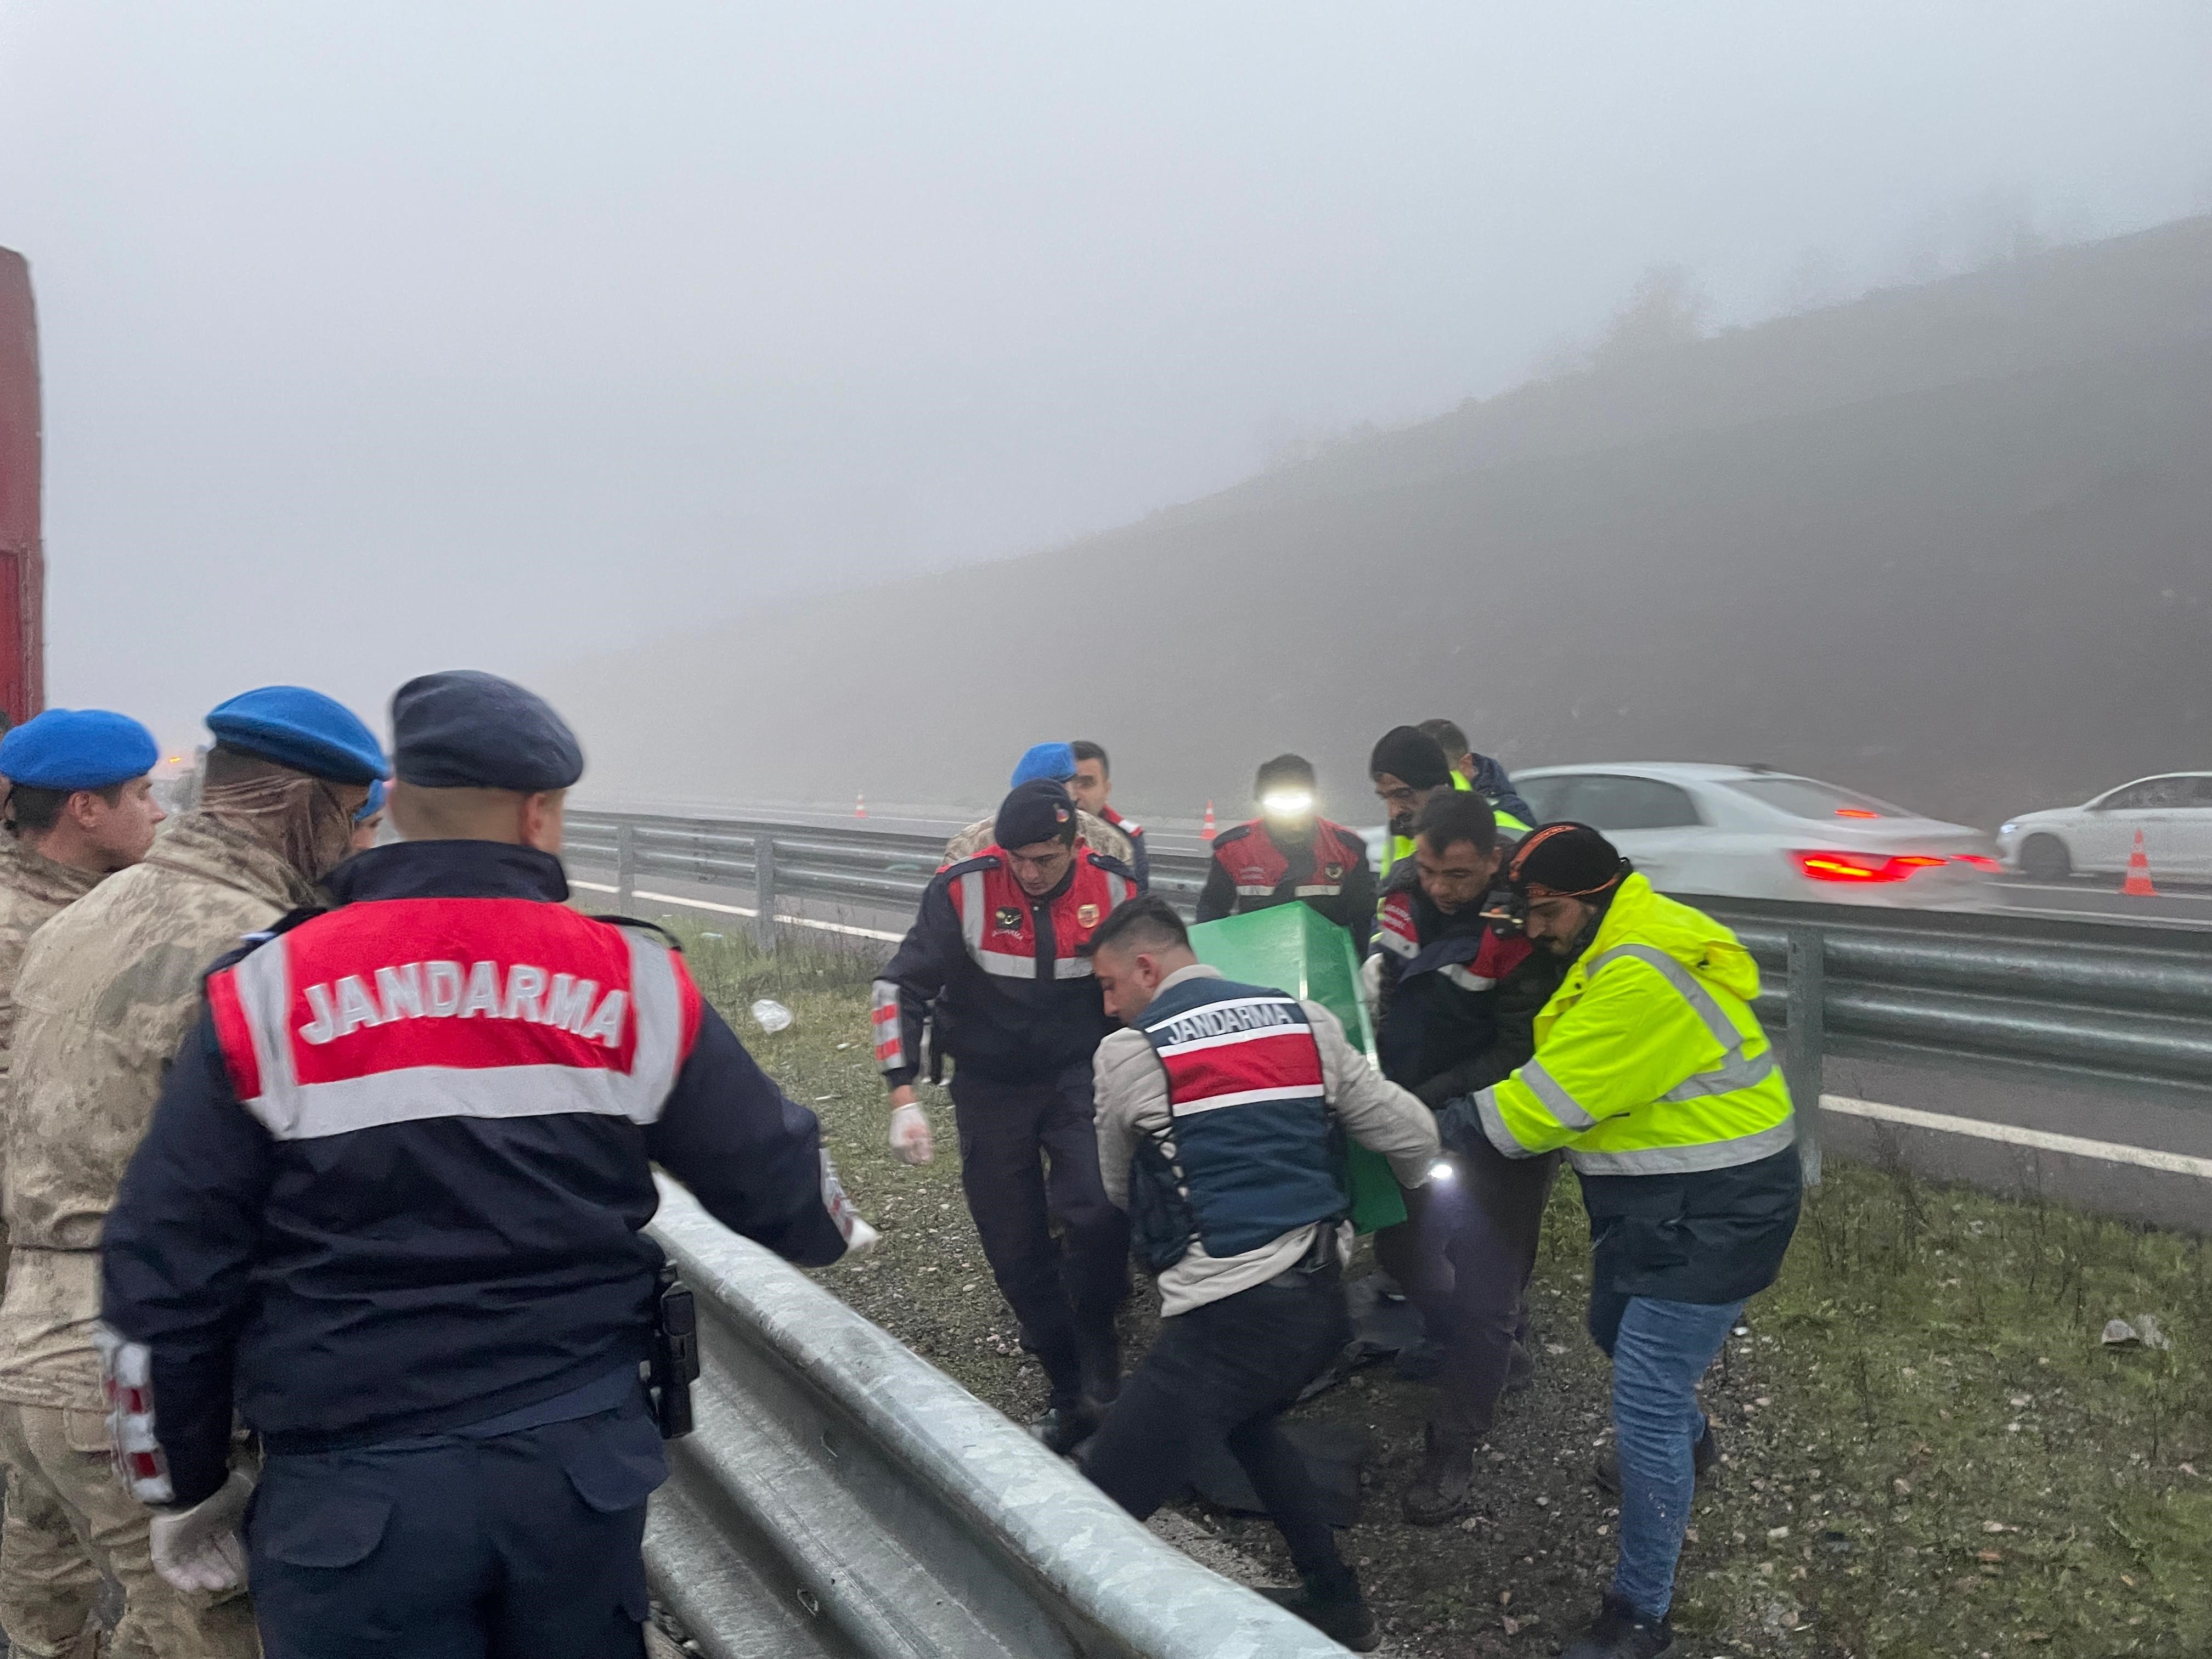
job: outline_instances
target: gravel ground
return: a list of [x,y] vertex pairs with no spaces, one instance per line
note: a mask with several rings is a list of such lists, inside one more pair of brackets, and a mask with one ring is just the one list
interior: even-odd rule
[[[1812,1200],[1781,1284],[1756,1301],[1705,1390],[1727,1455],[1719,1481],[1700,1498],[1681,1571],[1675,1650],[1689,1659],[1731,1655],[1845,1656],[2202,1656],[2212,1652],[2212,1250],[2200,1242],[2086,1218],[2051,1205],[1927,1187],[1894,1172],[1839,1166]],[[1506,1403],[1474,1510],[1448,1528],[1425,1531],[1398,1521],[1396,1498],[1416,1464],[1429,1393],[1373,1368],[1304,1408],[1306,1416],[1366,1426],[1376,1443],[1362,1522],[1344,1534],[1396,1654],[1438,1658],[1553,1654],[1592,1611],[1612,1565],[1617,1512],[1588,1474],[1608,1433],[1607,1367],[1582,1330],[1588,1237],[1572,1181],[1564,1181],[1547,1223],[1534,1301],[1535,1386]],[[912,1170],[887,1155],[882,1093],[866,1042],[866,962],[798,948],[763,960],[741,942],[677,923],[703,987],[793,1097],[817,1112],[847,1182],[885,1239],[870,1262],[825,1273],[823,1282],[987,1401],[1024,1421],[1043,1404],[1042,1377],[1019,1352],[963,1206],[942,1093],[927,1103],[941,1139],[934,1164]],[[1284,1583],[1291,1571],[1272,1528],[1192,1503],[1155,1528],[1230,1576]],[[2170,1347],[2106,1347],[2099,1339],[2107,1318],[2155,1314]],[[1157,1328],[1156,1305],[1142,1286],[1124,1327],[1133,1358]],[[776,997],[798,1016],[791,1030],[767,1036],[745,1012],[759,996]]]

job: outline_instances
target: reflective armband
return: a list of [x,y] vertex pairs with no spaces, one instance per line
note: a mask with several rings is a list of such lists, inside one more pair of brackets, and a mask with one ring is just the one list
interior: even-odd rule
[[159,1505],[173,1502],[174,1494],[166,1460],[155,1436],[155,1416],[150,1372],[150,1349],[144,1344],[128,1340],[103,1323],[95,1325],[94,1337],[100,1359],[103,1394],[108,1407],[107,1424],[118,1476],[131,1496],[144,1504]]

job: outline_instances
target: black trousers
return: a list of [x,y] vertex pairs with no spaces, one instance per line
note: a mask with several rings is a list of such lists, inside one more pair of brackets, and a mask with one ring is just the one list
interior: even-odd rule
[[1199,1452],[1212,1438],[1224,1440],[1283,1534],[1297,1569],[1340,1594],[1352,1584],[1306,1465],[1280,1428],[1279,1419],[1304,1386],[1334,1358],[1352,1337],[1340,1273],[1334,1266],[1285,1283],[1279,1279],[1166,1319],[1161,1335],[1130,1377],[1082,1457],[1091,1480],[1140,1522],[1189,1485]]
[[255,1614],[268,1659],[641,1659],[647,1594],[641,1549],[647,1495],[666,1477],[661,1442],[641,1398],[619,1410],[478,1441],[444,1435],[404,1448],[269,1457],[245,1529]]
[[1561,1159],[1557,1152],[1524,1159],[1509,1158],[1480,1140],[1453,1150],[1454,1178],[1407,1193],[1409,1220],[1376,1234],[1376,1257],[1420,1309],[1428,1335],[1444,1348],[1436,1381],[1440,1395],[1431,1420],[1441,1430],[1461,1437],[1488,1433],[1506,1384],[1513,1346],[1527,1337],[1526,1292],[1536,1260],[1543,1217]]
[[1072,1403],[1079,1388],[1079,1334],[1111,1340],[1114,1315],[1128,1291],[1129,1229],[1127,1216],[1108,1200],[1101,1182],[1094,1121],[1092,1074],[1086,1060],[1042,1083],[1011,1083],[957,1071],[951,1082],[964,1194],[996,1284],[1020,1323],[1022,1345],[1036,1355],[1052,1382],[1055,1403]]

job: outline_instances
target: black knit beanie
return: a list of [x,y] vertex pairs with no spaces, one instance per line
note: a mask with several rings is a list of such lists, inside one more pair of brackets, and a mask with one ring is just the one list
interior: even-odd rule
[[1434,738],[1412,726],[1401,726],[1388,731],[1376,744],[1370,755],[1370,776],[1376,777],[1389,774],[1412,788],[1432,788],[1449,783],[1452,771],[1443,750]]
[[1507,868],[1507,881],[1533,896],[1558,895],[1593,898],[1612,889],[1628,871],[1626,862],[1599,830],[1584,824],[1565,821],[1544,824],[1522,840]]

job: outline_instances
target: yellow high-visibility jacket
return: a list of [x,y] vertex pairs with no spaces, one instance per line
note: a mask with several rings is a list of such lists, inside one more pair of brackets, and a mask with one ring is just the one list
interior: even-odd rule
[[1729,929],[1695,909],[1658,894],[1639,873],[1624,880],[1594,939],[1534,1021],[1534,1057],[1510,1077],[1474,1097],[1486,1138],[1507,1156],[1527,1157],[1565,1146],[1571,1164],[1583,1176],[1680,1176],[1751,1164],[1793,1146],[1796,1133],[1791,1101],[1777,1056],[1748,1004],[1759,987],[1757,964]]

